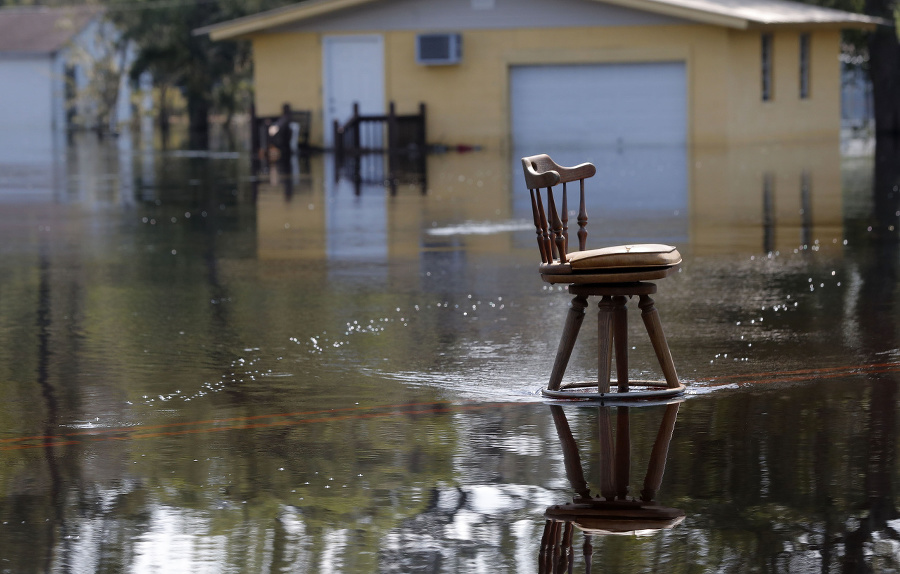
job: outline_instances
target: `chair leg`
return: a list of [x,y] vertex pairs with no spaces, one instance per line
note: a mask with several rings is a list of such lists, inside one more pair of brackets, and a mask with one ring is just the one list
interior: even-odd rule
[[564,411],[560,405],[550,405],[552,417],[561,443],[566,475],[573,489],[578,497],[588,499],[591,495],[585,478],[579,451]]
[[672,357],[661,324],[658,312],[655,307],[652,299],[647,295],[641,295],[639,305],[642,311],[642,318],[646,329],[649,335],[651,342],[669,388],[675,388],[679,386],[677,375]]
[[584,318],[587,301],[586,296],[578,295],[573,299],[568,312],[567,317],[548,385],[548,390],[559,390],[569,360]]
[[628,348],[627,325],[627,307],[626,309],[627,298],[623,296],[613,296],[614,308],[613,322],[614,328],[614,346],[618,388],[618,392],[627,392],[629,389],[628,374]]
[[653,446],[641,496],[641,500],[645,502],[652,502],[656,495],[662,481],[668,451],[672,437],[679,407],[678,403],[668,404],[656,438]]
[[608,393],[610,389],[611,370],[613,343],[613,327],[614,305],[611,297],[604,295],[598,305],[599,309],[598,314],[598,387],[599,393]]
[[630,430],[629,407],[623,406],[617,407],[616,430],[616,496],[618,500],[626,500],[627,498],[630,476],[631,461],[630,452]]
[[615,500],[617,491],[616,486],[616,478],[617,474],[616,469],[616,448],[612,431],[612,426],[609,409],[604,407],[599,407],[598,418],[600,461],[600,486],[601,494],[607,501]]
[[592,566],[592,556],[594,548],[593,549],[592,539],[593,535],[586,532],[584,534],[584,541],[582,550],[584,558],[585,568],[586,574],[591,574]]

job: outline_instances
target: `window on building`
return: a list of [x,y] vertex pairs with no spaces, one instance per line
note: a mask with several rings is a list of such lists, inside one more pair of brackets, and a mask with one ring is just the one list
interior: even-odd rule
[[800,34],[799,41],[799,94],[801,99],[805,99],[809,98],[810,88],[810,37],[808,33]]
[[763,34],[761,37],[761,73],[762,101],[769,101],[773,99],[772,73],[773,61],[773,39],[771,34]]
[[763,173],[763,250],[767,253],[773,253],[775,250],[775,231],[776,227],[774,191],[774,174],[770,172]]

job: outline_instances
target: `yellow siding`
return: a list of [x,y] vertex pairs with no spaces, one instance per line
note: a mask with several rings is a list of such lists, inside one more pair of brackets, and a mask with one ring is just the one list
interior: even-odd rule
[[818,140],[838,141],[840,127],[840,67],[839,63],[840,35],[839,31],[823,31],[811,33],[810,80],[810,95],[808,99],[799,99],[799,40],[801,31],[773,31],[773,95],[770,101],[763,101],[761,95],[761,31],[731,32],[730,46],[732,65],[729,87],[730,114],[729,121],[729,143]]
[[[691,158],[691,243],[695,254],[749,252],[762,248],[764,244],[764,189],[768,178],[771,195],[771,217],[776,228],[771,247],[783,253],[789,253],[803,245],[804,221],[809,224],[809,238],[818,242],[824,251],[838,251],[842,246],[843,211],[842,207],[840,147],[831,143],[806,143],[763,145],[712,146],[692,149]],[[805,213],[801,192],[805,176],[809,191],[809,212]]]
[[256,203],[257,225],[257,255],[259,259],[296,259],[323,260],[327,254],[326,196],[321,183],[325,177],[322,161],[310,161],[310,174],[297,182],[280,176],[277,170],[270,171],[268,181],[259,181]]
[[280,115],[282,103],[290,103],[293,109],[314,111],[310,137],[312,142],[321,142],[322,114],[322,58],[320,38],[316,35],[284,33],[260,35],[253,38],[254,78],[256,111],[259,116],[271,116]]
[[[686,62],[689,108],[687,112],[692,145],[756,142],[839,137],[839,32],[823,31],[812,34],[811,99],[799,100],[798,73],[799,31],[775,31],[774,68],[775,99],[771,102],[760,101],[760,31],[733,31],[708,25],[677,26],[495,30],[471,30],[463,33],[463,61],[459,65],[426,67],[415,64],[415,31],[383,32],[385,51],[385,102],[395,101],[399,113],[413,113],[421,101],[428,105],[428,143],[479,145],[504,150],[509,141],[509,67],[516,65],[680,61]],[[253,37],[257,107],[259,114],[276,114],[282,102],[314,111],[312,142],[322,142],[322,71],[321,34],[312,33],[259,34]]]
[[[840,148],[832,144],[788,144],[711,146],[691,149],[688,162],[691,181],[691,197],[688,217],[691,249],[694,256],[743,253],[757,255],[766,243],[764,223],[764,191],[766,178],[770,181],[773,233],[769,247],[786,254],[800,248],[805,240],[834,255],[843,248],[843,217]],[[516,233],[463,234],[450,237],[428,235],[427,229],[458,225],[461,221],[505,223],[526,214],[514,212],[510,194],[528,199],[524,187],[511,189],[513,170],[520,169],[518,162],[497,151],[467,154],[431,154],[427,159],[427,194],[416,186],[401,186],[395,197],[387,197],[387,190],[381,191],[385,207],[386,222],[361,222],[385,227],[384,247],[391,259],[418,260],[425,251],[447,251],[486,252],[507,254],[516,249],[532,250],[536,261],[537,251],[532,239],[516,244]],[[288,194],[284,179],[260,182],[257,199],[257,246],[259,259],[323,260],[328,256],[328,223],[325,206],[334,193],[334,183],[326,177],[327,156],[315,155],[309,162],[309,176],[293,184]],[[417,263],[392,267],[392,273],[408,274],[411,281],[418,281],[421,269]],[[602,208],[592,203],[590,229],[596,231],[606,218]],[[809,187],[809,212],[802,213],[804,173]],[[590,247],[602,246],[592,234],[587,242]],[[592,180],[586,185],[590,194],[600,182]],[[331,238],[336,241],[347,241],[342,235]]]

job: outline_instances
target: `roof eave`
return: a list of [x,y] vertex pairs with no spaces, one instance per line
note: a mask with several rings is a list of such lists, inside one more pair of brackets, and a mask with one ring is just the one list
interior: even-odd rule
[[53,58],[62,50],[58,48],[59,49],[47,50],[0,50],[0,60],[20,59],[24,58],[35,59]]
[[757,21],[751,22],[749,28],[758,30],[775,29],[805,29],[828,30],[858,30],[871,31],[883,25],[891,25],[890,23],[871,20],[856,21],[854,20],[838,21],[786,22],[763,22]]
[[301,4],[272,10],[258,14],[196,29],[192,32],[195,36],[208,34],[212,41],[235,39],[266,30],[273,27],[291,24],[329,13],[370,3],[377,0],[310,0]]
[[600,2],[640,10],[702,23],[738,29],[747,29],[751,22],[744,18],[729,15],[706,11],[654,0],[594,0]]
[[[861,15],[859,20],[793,22],[777,21],[768,22],[717,12],[698,9],[660,0],[594,0],[601,2],[706,24],[741,30],[754,29],[789,28],[848,29],[873,30],[879,26],[893,24],[880,19]],[[378,0],[308,0],[307,2],[200,28],[193,31],[194,35],[207,35],[214,41],[242,38],[275,27],[292,24],[322,15],[375,2]]]

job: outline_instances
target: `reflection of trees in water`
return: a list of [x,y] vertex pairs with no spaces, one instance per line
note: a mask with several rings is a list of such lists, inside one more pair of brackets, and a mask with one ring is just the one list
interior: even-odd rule
[[[37,317],[38,334],[37,383],[40,388],[46,411],[44,430],[45,436],[54,436],[60,423],[59,408],[54,387],[50,380],[50,333],[52,325],[51,308],[50,263],[46,243],[40,247]],[[50,503],[53,510],[53,526],[47,534],[49,538],[48,543],[49,548],[55,547],[61,538],[63,547],[62,552],[65,556],[69,541],[64,512],[66,504],[66,490],[61,475],[55,447],[47,446],[43,449],[47,464],[47,470],[50,486]],[[43,557],[44,571],[50,571],[53,560],[53,553],[47,552]]]
[[[136,538],[146,530],[153,506],[151,498],[125,469],[124,460],[136,455],[120,442],[91,443],[90,438],[78,437],[76,445],[67,445],[61,435],[87,429],[97,413],[103,413],[104,422],[126,425],[132,416],[124,399],[140,393],[141,383],[127,375],[133,375],[126,348],[146,345],[144,336],[159,330],[158,314],[133,312],[164,309],[175,312],[165,289],[184,289],[183,272],[167,251],[137,259],[139,265],[124,266],[119,258],[161,241],[148,224],[128,236],[122,251],[94,251],[93,237],[83,232],[80,206],[35,206],[34,216],[41,224],[35,278],[14,274],[3,278],[4,303],[28,321],[16,325],[16,335],[6,339],[22,349],[7,349],[3,379],[0,383],[5,398],[24,407],[9,427],[24,436],[49,437],[44,447],[6,452],[9,463],[0,472],[4,503],[0,505],[4,566],[17,571],[33,571],[37,563],[43,571],[82,572],[87,565],[117,570],[128,561]],[[200,300],[228,300],[228,292],[219,277],[218,260],[224,250],[218,237],[226,217],[217,216],[225,202],[235,201],[230,188],[221,197],[192,188],[185,197],[166,196],[172,188],[163,191],[165,202],[146,202],[143,211],[163,223],[176,214],[183,224],[171,227],[172,234],[192,236],[184,244],[202,253],[207,282],[195,282],[197,291],[210,290]],[[221,304],[179,310],[187,317],[208,314],[209,318],[191,324],[210,323],[211,340],[233,344],[228,332],[230,321]],[[221,344],[208,348],[215,364],[232,357]],[[193,175],[208,181],[218,174],[197,174],[196,162],[186,162]],[[177,179],[169,162],[167,182]],[[196,215],[192,223],[182,216],[186,210]],[[173,241],[183,253],[182,243]]]
[[[891,508],[894,499],[884,490],[885,479],[894,475],[894,435],[883,423],[895,417],[896,403],[878,390],[878,385],[894,385],[891,381],[850,378],[833,383],[825,380],[811,382],[821,396],[813,395],[807,385],[777,390],[778,396],[750,392],[710,405],[692,403],[689,416],[682,418],[679,436],[694,436],[693,445],[676,444],[669,458],[668,481],[674,492],[669,492],[687,512],[690,520],[674,532],[668,546],[707,571],[744,571],[738,566],[743,563],[765,572],[813,572],[865,571],[862,567],[871,562],[877,539],[893,535],[886,522],[895,513],[876,510],[855,527],[874,500]],[[886,564],[897,564],[889,551]],[[725,425],[742,431],[722,432]]]
[[[16,525],[13,542],[29,548],[12,565],[25,572],[37,564],[75,571],[78,556],[89,556],[100,569],[115,570],[134,558],[140,538],[166,518],[196,540],[219,536],[241,550],[221,559],[223,564],[256,564],[249,556],[270,557],[281,568],[321,564],[325,546],[345,556],[369,554],[346,564],[402,571],[405,564],[448,564],[456,552],[461,564],[476,555],[509,565],[519,539],[536,541],[542,509],[533,502],[548,493],[546,469],[559,467],[558,446],[521,456],[497,444],[499,440],[552,442],[550,419],[532,412],[516,417],[500,409],[489,417],[428,421],[411,417],[386,430],[384,424],[342,424],[230,436],[157,439],[124,447],[75,446],[6,453],[10,464],[0,471],[5,490],[0,519]],[[688,512],[689,520],[664,535],[638,540],[595,540],[597,567],[664,563],[671,569],[858,572],[898,566],[890,548],[897,538],[890,521],[896,519],[897,375],[882,374],[697,398],[684,405],[666,472],[666,499]],[[251,252],[233,244],[235,229],[253,223],[232,211],[232,196],[165,197],[162,207],[145,210],[160,221],[187,208],[221,214],[218,220],[196,219],[170,229],[194,255],[192,267],[170,265],[164,252],[122,283],[145,282],[151,286],[140,294],[97,289],[90,279],[78,279],[68,252],[43,259],[29,285],[33,296],[21,329],[23,368],[32,375],[21,401],[41,405],[43,419],[32,423],[36,433],[51,434],[93,391],[86,386],[61,383],[63,371],[86,372],[76,361],[96,359],[89,349],[107,340],[61,316],[82,317],[93,293],[111,310],[155,308],[168,288],[194,289],[198,300],[227,300],[246,285],[231,283],[221,256]],[[860,354],[852,362],[879,364],[896,345],[897,225],[898,145],[879,143],[871,240],[864,232],[851,240],[847,258],[860,271],[860,291],[851,302],[842,291],[815,293],[820,308],[788,325],[792,333],[821,333],[821,314],[848,315],[858,326],[861,344],[828,347],[836,355]],[[236,307],[213,305],[200,309],[174,308],[207,331],[205,337],[225,343],[207,350],[209,364],[226,365],[234,358],[229,349],[243,346],[235,334],[253,332]],[[452,484],[460,476],[479,484],[501,485],[492,491],[513,501],[497,512],[475,512],[472,488],[448,486],[409,493],[411,484]],[[363,474],[369,487],[300,493],[312,460],[323,474],[340,477]],[[446,538],[446,529],[464,516],[491,542]],[[779,276],[773,290],[795,294],[807,286],[808,267]],[[254,414],[254,395],[236,385],[229,401],[236,414]],[[434,316],[425,331],[456,338],[461,329]],[[190,454],[214,449],[230,453],[215,461],[194,463]],[[153,318],[137,317],[134,332],[159,332]],[[160,241],[149,226],[135,234],[138,246]],[[0,383],[15,397],[14,376]],[[267,390],[262,404],[272,404],[276,388]],[[124,456],[129,467],[115,467],[115,456]],[[151,462],[130,467],[145,452]],[[515,483],[542,486],[514,491]],[[531,545],[527,553],[532,566],[536,547]],[[7,287],[3,297],[19,296]]]
[[[893,521],[900,517],[896,507],[898,377],[894,373],[817,380],[795,387],[743,392],[714,401],[691,401],[690,416],[682,419],[679,435],[692,436],[696,455],[677,443],[670,459],[670,484],[682,490],[675,494],[692,502],[683,504],[693,520],[673,533],[680,541],[705,569],[741,571],[738,564],[748,558],[763,571],[865,572],[898,567],[899,534]],[[801,335],[821,331],[814,323],[826,317],[839,328],[859,335],[845,338],[832,352],[850,362],[875,366],[895,358],[898,333],[895,302],[898,277],[898,211],[900,207],[900,146],[879,139],[871,211],[865,218],[846,221],[850,247],[845,252],[846,265],[859,277],[859,288],[816,292],[814,310],[793,319],[792,331]],[[795,278],[788,272],[778,277],[779,287],[790,294],[801,291],[809,271],[801,270]],[[843,314],[844,324],[834,320]]]
[[[897,340],[895,291],[897,286],[900,224],[900,136],[880,135],[876,142],[873,200],[873,230],[871,255],[861,263],[862,284],[857,309],[860,330],[863,336],[863,353],[870,365],[881,362],[884,352],[892,349]],[[864,470],[865,478],[863,489],[865,500],[861,505],[866,514],[860,518],[858,528],[847,528],[843,563],[845,573],[873,571],[873,554],[879,555],[874,543],[875,536],[899,542],[900,534],[889,522],[899,517],[893,484],[896,474],[898,382],[896,375],[880,375],[869,379],[870,396],[866,411],[866,428],[869,438]],[[895,558],[887,560],[897,566]],[[894,545],[888,544],[892,554]]]
[[[490,409],[467,418],[465,423],[455,422],[456,443],[448,446],[452,455],[451,474],[438,479],[437,486],[421,493],[423,505],[417,512],[401,520],[382,536],[378,563],[380,572],[426,572],[512,571],[512,565],[527,555],[527,565],[532,566],[534,549],[531,543],[538,531],[534,518],[551,500],[546,485],[548,473],[558,462],[558,445],[548,443],[550,429],[542,426],[534,433],[521,430],[535,426],[534,410],[517,408]],[[541,425],[550,422],[541,415],[536,422]],[[546,407],[539,405],[543,416]]]

